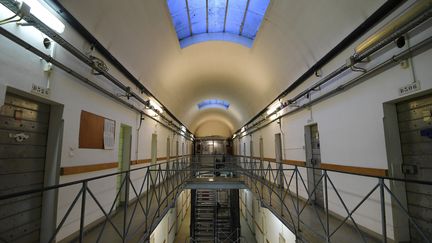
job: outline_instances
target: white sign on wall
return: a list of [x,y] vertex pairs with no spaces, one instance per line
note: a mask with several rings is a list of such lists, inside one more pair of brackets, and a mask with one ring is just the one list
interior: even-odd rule
[[50,90],[49,88],[45,88],[37,85],[36,84],[32,84],[31,92],[40,96],[41,96],[45,97],[50,95]]
[[419,81],[415,81],[417,82],[414,82],[399,88],[399,95],[403,95],[411,93],[415,91],[420,90],[420,85]]
[[103,134],[104,140],[104,149],[105,149],[109,150],[114,149],[115,141],[115,121],[107,119],[105,119],[104,122],[104,136]]

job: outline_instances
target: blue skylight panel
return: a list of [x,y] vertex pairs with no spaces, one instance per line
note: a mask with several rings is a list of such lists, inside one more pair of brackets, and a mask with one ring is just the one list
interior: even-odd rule
[[230,105],[229,102],[228,102],[224,100],[212,99],[207,99],[209,100],[205,100],[197,104],[198,108],[198,109],[213,108],[219,108],[227,110],[228,109]]
[[[251,47],[255,38],[269,4],[271,0],[167,0],[167,4],[172,18],[172,21],[182,48],[186,47],[190,45],[206,41],[228,41]],[[226,33],[226,35],[221,35],[218,33]],[[196,38],[188,38],[198,35]]]
[[238,35],[239,33],[240,35],[240,27],[243,20],[243,19],[247,4],[247,0],[230,0],[228,4],[228,10],[226,24],[226,32]]
[[171,14],[174,27],[177,33],[177,35],[180,40],[190,36],[190,32],[188,18],[187,13],[186,2],[184,1],[173,0],[169,0],[167,1],[170,14]]
[[224,30],[225,13],[227,0],[208,0],[208,8],[209,28],[209,32],[214,33],[223,32]]
[[[192,34],[197,34],[206,33],[207,27],[207,22],[206,9],[207,9],[205,0],[188,0],[188,2],[190,14],[192,29]],[[184,0],[179,0],[182,1]]]
[[253,39],[257,36],[256,35],[264,17],[267,8],[269,4],[270,0],[250,0],[250,2],[245,21],[243,29],[242,35],[249,38]]

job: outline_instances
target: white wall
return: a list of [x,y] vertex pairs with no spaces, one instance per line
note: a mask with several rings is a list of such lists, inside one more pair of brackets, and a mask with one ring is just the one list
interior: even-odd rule
[[[131,160],[142,160],[150,158],[152,132],[158,134],[158,157],[166,157],[166,137],[171,136],[171,156],[175,155],[175,142],[179,140],[179,155],[182,155],[181,146],[185,142],[185,150],[184,155],[190,154],[191,143],[182,136],[175,134],[157,122],[145,116],[138,133],[140,115],[138,113],[112,99],[54,66],[50,78],[50,94],[43,98],[48,103],[54,103],[64,105],[64,131],[62,144],[61,167],[110,163],[117,162],[119,132],[121,123],[132,127]],[[47,74],[43,71],[44,61],[38,57],[0,35],[0,85],[5,85],[29,93],[33,84],[46,87],[48,78]],[[78,149],[80,118],[81,110],[90,112],[116,121],[115,146],[113,150],[93,149]],[[111,92],[118,94],[123,93],[101,76],[93,76],[89,68],[59,46],[55,45],[54,57],[68,66]],[[114,176],[89,183],[89,187],[101,203],[105,210],[108,211],[115,197],[117,178]],[[13,24],[7,24],[1,26],[47,54],[51,51],[45,49],[42,43],[44,36],[37,30],[32,27],[24,27]],[[72,186],[59,190],[57,219],[59,223],[75,196],[79,190],[79,186]],[[61,239],[74,232],[78,229],[79,221],[80,203],[78,203],[62,228],[57,239]],[[82,52],[88,51],[89,44],[84,41],[69,25],[62,36]],[[64,183],[118,171],[117,168],[99,171],[65,176],[60,176],[60,183]],[[87,196],[86,219],[86,225],[103,216],[95,203]],[[139,93],[135,86],[108,63],[110,73],[126,85],[131,87],[132,91]],[[143,176],[143,172],[133,172],[131,176],[135,186],[139,188]],[[0,4],[0,20],[9,17],[13,14]],[[146,164],[137,164],[130,168],[137,168]],[[136,197],[131,193],[130,198]],[[100,57],[98,53],[93,54]],[[144,99],[148,98],[143,94]]]
[[[255,233],[254,237],[257,243],[266,243],[266,240],[271,243],[279,242],[279,237],[282,236],[285,240],[286,243],[295,243],[295,236],[272,212],[265,208],[261,207],[258,200],[254,196],[252,192],[248,190],[240,190],[240,197],[241,213],[246,219],[247,217],[246,224],[248,225],[241,225],[242,233],[247,231],[243,229],[247,227]],[[241,235],[246,239],[250,237],[250,236]]]
[[150,243],[173,243],[176,235],[182,223],[185,219],[186,213],[189,208],[191,204],[190,199],[190,190],[184,190],[179,196],[176,202],[176,206],[173,208],[171,208],[164,218],[161,221],[156,228],[152,233],[150,238],[155,241]]
[[[398,65],[378,73],[359,84],[332,97],[312,105],[308,108],[289,114],[281,118],[281,124],[283,135],[283,159],[305,161],[306,157],[304,131],[304,127],[310,124],[317,123],[320,134],[321,154],[322,163],[371,168],[388,169],[391,162],[387,158],[383,121],[384,115],[383,104],[388,102],[393,103],[406,99],[418,94],[432,91],[432,72],[430,68],[432,61],[432,50],[428,49],[412,58],[412,64],[408,68]],[[337,189],[341,194],[349,209],[353,209],[378,181],[377,179],[333,173],[329,173]],[[379,195],[376,191],[354,214],[354,218],[359,224],[376,233],[381,234],[381,218],[379,202]],[[276,121],[259,130],[245,136],[236,138],[234,144],[249,140],[252,136],[255,151],[259,152],[259,137],[264,139],[264,157],[275,158],[274,141],[274,135],[281,132]],[[371,57],[370,63],[364,65],[368,69],[406,49],[407,45],[401,49],[392,46]],[[316,98],[357,76],[357,73],[346,73],[328,84],[319,91],[312,94],[312,99]],[[328,64],[322,70],[324,76],[345,62],[346,58],[352,54],[353,45]],[[331,211],[342,216],[347,215],[333,189],[329,193],[329,206]],[[411,46],[431,36],[432,30],[430,26],[409,35],[408,40]],[[403,96],[399,96],[399,88],[413,82],[413,73],[421,85],[421,90]],[[394,236],[391,203],[390,198],[386,194],[387,230],[390,239]],[[316,77],[312,77],[288,95],[284,100],[293,97],[320,79]],[[308,197],[304,187],[300,185],[300,193],[301,197]],[[290,107],[284,109],[281,113],[286,113],[295,109]],[[300,169],[303,177],[308,178],[304,169]],[[307,101],[301,99],[300,105]],[[293,183],[291,191],[296,187]],[[285,168],[291,168],[286,164]]]

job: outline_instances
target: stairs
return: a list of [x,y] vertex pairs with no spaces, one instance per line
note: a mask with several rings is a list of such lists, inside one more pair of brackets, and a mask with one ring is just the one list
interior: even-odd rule
[[215,220],[217,203],[216,200],[216,190],[196,190],[196,200],[194,210],[195,214],[194,235],[193,233],[195,242],[212,243],[215,241]]
[[218,190],[196,189],[195,201],[193,207],[194,223],[192,226],[192,235],[195,242],[199,243],[234,242],[236,235],[232,234],[233,230],[233,223],[230,210],[229,190]]

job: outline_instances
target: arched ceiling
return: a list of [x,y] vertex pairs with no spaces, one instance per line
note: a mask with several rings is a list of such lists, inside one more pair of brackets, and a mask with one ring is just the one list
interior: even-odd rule
[[[130,0],[126,1],[108,0],[76,0],[72,1],[60,0],[61,4],[67,9],[137,78],[181,121],[194,133],[205,123],[220,122],[232,132],[238,129],[267,105],[279,94],[359,25],[378,8],[383,4],[384,0],[328,0],[324,1],[310,0],[303,1],[293,0],[271,0],[263,23],[251,48],[230,42],[212,41],[194,44],[181,50],[165,0]],[[215,109],[198,109],[197,104],[204,99],[220,99],[228,101],[230,105],[229,110]]]

